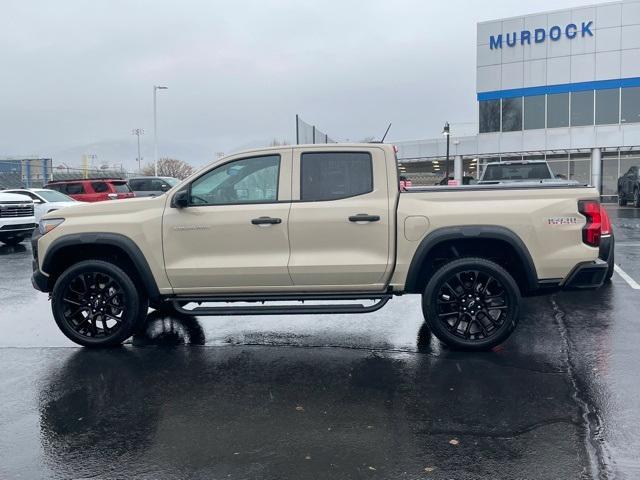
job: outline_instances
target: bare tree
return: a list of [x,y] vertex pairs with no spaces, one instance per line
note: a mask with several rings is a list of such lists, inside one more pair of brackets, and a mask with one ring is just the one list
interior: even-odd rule
[[[193,167],[187,163],[181,160],[170,158],[161,158],[158,162],[158,169],[157,167],[158,176],[174,177],[175,178],[182,179],[186,178],[193,173]],[[154,164],[149,164],[142,169],[143,175],[152,176],[155,174]]]

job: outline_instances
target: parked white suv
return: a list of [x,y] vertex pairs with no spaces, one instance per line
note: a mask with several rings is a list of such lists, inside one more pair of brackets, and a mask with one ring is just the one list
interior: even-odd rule
[[26,238],[30,237],[36,225],[35,221],[33,201],[28,197],[22,195],[0,192],[0,242],[9,245],[17,245]]
[[14,189],[8,190],[4,193],[10,193],[23,195],[32,199],[34,203],[35,215],[35,221],[36,225],[44,214],[79,204],[79,202],[68,196],[60,192],[54,190],[38,188],[31,189]]

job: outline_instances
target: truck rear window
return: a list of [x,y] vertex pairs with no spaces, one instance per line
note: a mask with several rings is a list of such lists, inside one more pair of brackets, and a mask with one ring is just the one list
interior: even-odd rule
[[373,190],[372,160],[370,153],[352,152],[320,152],[316,153],[303,153],[301,157],[301,201],[325,201],[351,197],[368,193]]
[[482,178],[482,181],[524,180],[532,180],[551,179],[553,178],[547,165],[542,163],[537,164],[519,165],[491,164],[488,165]]

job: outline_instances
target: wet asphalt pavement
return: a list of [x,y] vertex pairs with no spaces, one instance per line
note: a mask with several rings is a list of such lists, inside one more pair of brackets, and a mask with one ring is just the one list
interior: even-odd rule
[[[59,332],[51,316],[46,296],[30,288],[30,247],[0,248],[0,478],[245,478],[249,479],[356,478],[458,479],[475,478],[527,479],[640,478],[640,294],[616,273],[611,284],[596,292],[569,292],[526,300],[518,329],[504,345],[489,353],[460,353],[447,350],[423,328],[418,297],[396,298],[380,312],[363,316],[184,318],[151,314],[145,331],[122,348],[108,351],[91,351],[76,347]],[[612,208],[618,265],[640,284],[640,210]]]

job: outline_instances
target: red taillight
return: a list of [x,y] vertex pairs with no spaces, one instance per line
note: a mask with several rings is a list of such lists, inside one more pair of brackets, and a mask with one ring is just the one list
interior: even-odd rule
[[602,205],[601,207],[602,229],[602,235],[611,235],[612,233],[612,227],[611,223],[610,218],[606,210]]
[[589,200],[585,201],[579,201],[578,206],[579,212],[586,217],[587,222],[583,229],[583,242],[590,246],[595,247],[599,246],[603,228],[602,220],[603,220],[601,205],[598,201]]

